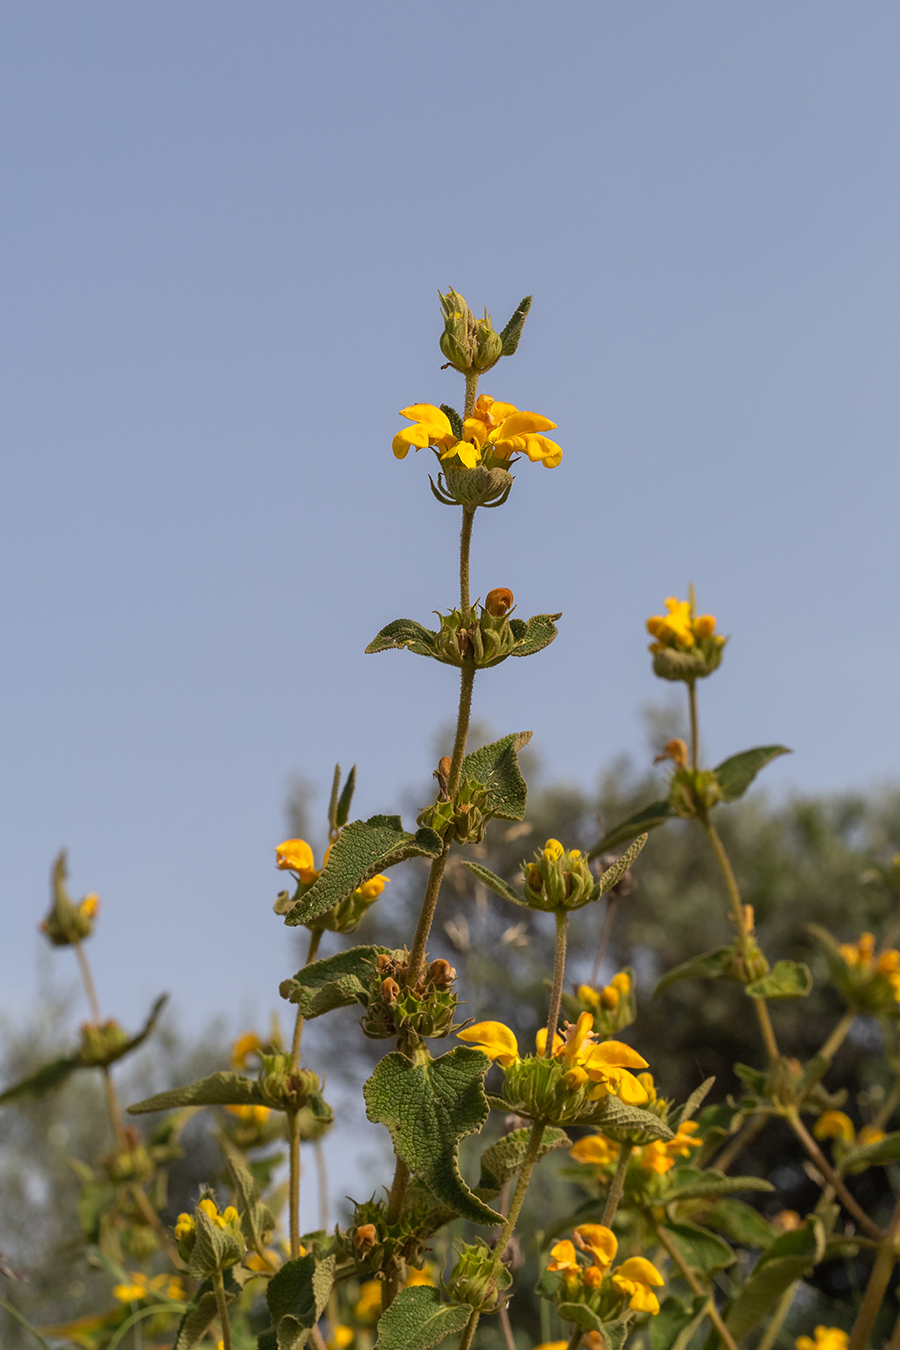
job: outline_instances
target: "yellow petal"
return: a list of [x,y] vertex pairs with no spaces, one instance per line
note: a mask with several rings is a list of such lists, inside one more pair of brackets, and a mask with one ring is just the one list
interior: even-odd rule
[[594,1223],[581,1225],[574,1230],[583,1243],[590,1249],[595,1258],[595,1263],[600,1266],[610,1266],[616,1255],[618,1244],[614,1233],[606,1226]]
[[282,870],[291,870],[299,873],[305,871],[314,870],[314,856],[310,845],[302,839],[290,839],[283,842],[276,847],[276,867]]
[[610,1080],[615,1086],[616,1094],[622,1102],[633,1105],[644,1105],[649,1099],[649,1095],[646,1090],[636,1077],[626,1070],[617,1068],[612,1068],[607,1071]]
[[[537,1030],[535,1038],[536,1046],[539,1056],[543,1056],[545,1052],[547,1033],[546,1026]],[[563,1048],[565,1043],[561,1035],[557,1032],[554,1032],[553,1053],[555,1056]]]
[[519,1058],[517,1041],[513,1032],[502,1023],[491,1021],[484,1021],[457,1033],[459,1039],[472,1044],[490,1058],[507,1067]]
[[[527,411],[517,411],[504,418],[497,430],[497,440],[505,440],[519,436],[541,433],[556,428],[557,424],[543,416]],[[496,404],[493,413],[496,418]]]
[[638,1281],[644,1284],[655,1286],[663,1286],[665,1282],[663,1277],[653,1264],[644,1257],[631,1257],[616,1269],[616,1273],[626,1279]]
[[406,457],[410,448],[418,449],[426,447],[429,443],[429,435],[427,429],[421,423],[413,427],[403,429],[394,436],[392,443],[392,450],[395,457],[401,460]]
[[648,1067],[648,1062],[631,1047],[615,1040],[606,1040],[593,1047],[591,1054],[591,1065],[644,1069]]
[[564,1240],[554,1245],[551,1251],[551,1259],[548,1265],[548,1270],[554,1271],[572,1269],[578,1269],[578,1264],[574,1244],[569,1240]]
[[488,438],[488,429],[483,421],[477,418],[467,418],[463,424],[463,439],[474,442],[479,447],[483,446]]

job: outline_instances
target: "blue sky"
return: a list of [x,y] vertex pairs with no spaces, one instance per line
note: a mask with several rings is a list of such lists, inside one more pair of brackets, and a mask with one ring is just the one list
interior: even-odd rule
[[645,755],[640,706],[661,693],[648,665],[643,620],[690,581],[732,639],[723,668],[703,691],[709,757],[778,739],[797,751],[767,772],[773,790],[865,787],[898,774],[896,582],[900,15],[892,3],[566,3],[256,3],[38,3],[0,13],[0,272],[0,402],[5,463],[0,508],[0,774],[1,1004],[13,1013],[35,996],[50,861],[68,844],[76,893],[98,889],[105,905],[92,952],[106,1006],[132,1023],[163,987],[193,1024],[214,1008],[236,1019],[267,1010],[294,960],[292,943],[270,912],[286,785],[294,772],[326,785],[335,759],[360,765],[359,813],[397,809],[409,784],[428,780],[433,735],[455,703],[455,674],[407,653],[364,657],[363,646],[392,617],[427,618],[454,601],[456,514],[431,499],[426,453],[397,464],[389,452],[400,406],[461,400],[458,375],[439,369],[437,289],[453,285],[502,323],[524,293],[536,296],[519,354],[490,373],[485,392],[554,418],[565,457],[557,470],[522,464],[509,505],[476,519],[473,591],[510,585],[524,614],[563,609],[560,638],[546,653],[487,672],[476,685],[476,712],[500,734],[528,727],[547,774],[589,784],[617,752]]

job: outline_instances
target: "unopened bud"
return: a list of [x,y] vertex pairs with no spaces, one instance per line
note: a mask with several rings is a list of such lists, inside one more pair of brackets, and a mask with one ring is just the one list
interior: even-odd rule
[[370,1250],[377,1243],[377,1230],[374,1224],[368,1223],[360,1226],[357,1230],[354,1238],[354,1242],[357,1249],[363,1252]]
[[688,748],[684,740],[680,738],[674,738],[666,742],[661,753],[655,757],[654,763],[658,763],[670,758],[679,769],[686,769],[688,762]]
[[388,977],[382,982],[381,989],[381,996],[384,1001],[388,1003],[394,1003],[398,999],[400,992],[400,988],[398,984],[392,977]]
[[503,587],[490,590],[485,599],[484,608],[492,617],[503,617],[514,605],[514,596],[510,589]]
[[457,971],[444,959],[437,959],[430,964],[428,971],[428,976],[431,983],[438,988],[448,989],[456,977]]

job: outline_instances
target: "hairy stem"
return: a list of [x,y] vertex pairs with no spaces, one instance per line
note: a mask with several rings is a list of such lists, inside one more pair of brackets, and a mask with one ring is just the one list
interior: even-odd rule
[[738,1350],[735,1341],[725,1324],[708,1290],[704,1289],[682,1257],[676,1245],[661,1228],[657,1226],[656,1233],[660,1242],[678,1268],[682,1276],[695,1294],[709,1296],[706,1312],[728,1350]]
[[621,1145],[616,1168],[607,1197],[601,1222],[603,1226],[610,1228],[624,1190],[628,1163],[634,1145],[629,1142]]
[[290,1173],[289,1182],[289,1213],[291,1256],[296,1259],[300,1254],[300,1234],[299,1211],[300,1187],[300,1129],[299,1112],[294,1109],[286,1111],[288,1128]]
[[543,1055],[550,1057],[553,1053],[553,1046],[558,1024],[565,970],[567,939],[567,911],[560,909],[555,912],[556,932],[556,947],[554,977],[547,1026],[546,1042]]
[[474,411],[477,393],[477,389],[479,380],[479,372],[473,371],[465,374],[466,388],[464,410],[464,418],[471,417]]
[[495,1245],[495,1249],[501,1259],[514,1229],[523,1204],[532,1172],[539,1153],[542,1138],[546,1125],[541,1122],[535,1122],[532,1126],[528,1147],[519,1175],[516,1187],[506,1220]]
[[470,547],[475,508],[463,507],[463,513],[460,540],[460,611],[463,625],[467,627],[471,607],[470,600]]
[[696,684],[694,680],[689,680],[688,685],[691,741],[691,766],[695,772],[698,768],[699,748],[698,714],[697,707]]
[[[700,820],[710,840],[725,881],[731,903],[734,921],[745,959],[749,956],[750,940],[744,908],[731,864],[718,833],[707,816],[703,815]],[[765,999],[754,998],[753,1002],[755,1007],[767,1053],[771,1063],[778,1063],[779,1052]]]
[[217,1311],[222,1333],[223,1350],[232,1350],[231,1331],[224,1286],[223,1273],[217,1270],[213,1275],[213,1285],[216,1299]]
[[319,1215],[319,1228],[324,1231],[328,1229],[328,1212],[329,1208],[328,1199],[327,1165],[324,1151],[320,1137],[313,1140],[313,1148],[316,1162],[318,1189]]
[[798,1138],[815,1164],[844,1206],[870,1236],[880,1239],[884,1236],[881,1230],[869,1217],[847,1188],[843,1180],[833,1168],[804,1125],[795,1106],[786,1112],[785,1117]]
[[885,1295],[897,1258],[896,1242],[900,1229],[900,1197],[898,1197],[888,1229],[879,1248],[859,1310],[850,1335],[849,1350],[863,1350],[867,1344]]
[[[299,1009],[295,1021],[292,1043],[291,1058],[291,1068],[297,1070],[299,1063],[304,1019]],[[315,961],[323,930],[313,928],[310,932],[310,940],[304,965],[308,966]]]
[[[398,1157],[396,1163],[394,1176],[387,1207],[387,1218],[390,1225],[398,1222],[402,1214],[406,1192],[410,1177],[410,1170],[407,1164]],[[399,1272],[395,1264],[389,1272],[382,1291],[382,1303],[385,1312],[396,1296],[399,1286]]]
[[459,1343],[459,1350],[469,1350],[477,1327],[480,1315],[478,1309],[473,1309],[468,1322],[464,1330]]

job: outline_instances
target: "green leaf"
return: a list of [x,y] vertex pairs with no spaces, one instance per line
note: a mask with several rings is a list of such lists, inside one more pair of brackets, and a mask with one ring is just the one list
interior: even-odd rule
[[703,1216],[704,1224],[720,1231],[734,1241],[747,1246],[767,1249],[778,1235],[758,1210],[745,1202],[731,1198],[719,1200],[707,1209]]
[[881,1141],[863,1145],[850,1149],[844,1156],[842,1160],[842,1167],[846,1170],[862,1165],[883,1165],[893,1162],[900,1161],[900,1131],[886,1135]]
[[715,1082],[715,1077],[711,1076],[703,1081],[691,1094],[684,1104],[672,1114],[671,1119],[672,1125],[677,1128],[681,1122],[692,1118],[694,1114],[702,1104]]
[[490,1110],[482,1084],[490,1062],[480,1051],[460,1047],[437,1059],[418,1064],[396,1051],[385,1055],[364,1087],[368,1119],[385,1125],[390,1133],[396,1153],[440,1201],[451,1206],[462,1216],[477,1224],[502,1224],[502,1218],[474,1195],[458,1172],[458,1146],[461,1139],[482,1129]]
[[806,964],[789,960],[779,960],[767,975],[745,986],[745,992],[750,996],[756,998],[776,999],[808,995],[812,991],[813,983],[811,972]]
[[454,435],[458,441],[463,439],[463,419],[456,409],[449,405],[445,404],[441,404],[440,409],[447,417],[450,423]]
[[708,1299],[708,1295],[700,1294],[685,1303],[673,1296],[669,1296],[662,1302],[659,1312],[649,1323],[650,1350],[680,1350],[687,1345],[705,1315]]
[[194,1212],[195,1228],[195,1237],[188,1264],[188,1274],[194,1279],[201,1280],[228,1266],[236,1264],[243,1254],[243,1244],[229,1228],[220,1228],[201,1207]]
[[766,1095],[767,1081],[767,1075],[751,1066],[735,1063],[733,1067],[734,1072],[750,1091],[762,1097]]
[[665,1223],[665,1232],[674,1240],[688,1267],[709,1277],[715,1272],[731,1265],[736,1259],[733,1250],[724,1240],[706,1228],[690,1223]]
[[340,787],[340,781],[341,771],[340,764],[336,764],[333,776],[328,812],[328,819],[330,828],[334,830],[336,826],[336,820],[338,796]]
[[561,613],[534,615],[526,621],[514,618],[509,621],[511,630],[516,641],[515,645],[506,655],[521,657],[533,654],[547,647],[559,633],[554,622],[562,617]]
[[626,1318],[604,1323],[602,1329],[602,1334],[606,1350],[622,1350],[630,1330],[630,1321]]
[[172,1350],[191,1350],[202,1338],[217,1316],[217,1305],[215,1293],[207,1279],[195,1295],[196,1302],[184,1315],[178,1329]]
[[726,1325],[738,1343],[756,1326],[777,1303],[787,1288],[823,1258],[825,1250],[824,1228],[818,1216],[811,1216],[802,1228],[782,1235],[760,1256],[750,1276],[732,1303],[725,1317]]
[[128,1107],[129,1114],[140,1114],[186,1106],[266,1104],[256,1081],[231,1071],[221,1071],[187,1086],[163,1092]]
[[[486,1149],[481,1159],[481,1174],[478,1189],[499,1191],[503,1184],[519,1172],[527,1152],[531,1134],[530,1127],[511,1131]],[[572,1142],[565,1130],[555,1127],[547,1127],[542,1136],[537,1160],[554,1150],[569,1147]]]
[[365,1003],[367,987],[374,974],[378,955],[387,953],[389,949],[381,946],[367,945],[346,950],[301,968],[295,977],[282,982],[280,988],[281,996],[298,1005],[299,1012],[305,1019],[310,1020],[338,1007],[350,1006],[357,1001]]
[[73,1056],[59,1058],[41,1067],[27,1078],[5,1090],[0,1096],[0,1105],[8,1104],[18,1100],[39,1097],[60,1086],[77,1070],[101,1067],[102,1063],[111,1064],[125,1057],[142,1044],[153,1031],[168,995],[161,995],[155,1002],[140,1032],[110,1052],[104,1061],[93,1060],[86,1062],[79,1053]]
[[642,1144],[659,1139],[666,1141],[674,1138],[674,1133],[659,1117],[639,1107],[627,1104],[614,1095],[608,1095],[592,1111],[575,1122],[580,1125],[590,1124],[599,1128],[605,1135],[620,1142],[627,1141]]
[[385,626],[365,648],[365,654],[372,654],[391,649],[401,650],[405,648],[417,654],[434,657],[437,639],[437,633],[412,620],[398,619]]
[[589,859],[629,841],[646,832],[663,824],[674,814],[669,801],[665,800],[655,802],[635,813],[606,834],[590,851],[588,855]]
[[603,1333],[604,1326],[598,1314],[586,1304],[573,1302],[562,1302],[557,1307],[558,1316],[565,1321],[573,1322],[586,1332],[595,1331]]
[[793,751],[779,744],[755,748],[735,755],[722,762],[714,771],[719,784],[722,802],[730,802],[742,797],[760,770],[777,757]]
[[711,951],[693,958],[671,969],[659,981],[654,991],[653,998],[657,997],[664,989],[678,981],[695,978],[704,978],[711,979],[720,978],[731,979],[736,978],[730,974],[734,955],[732,947],[721,946]]
[[472,1313],[471,1307],[466,1304],[441,1303],[439,1290],[433,1286],[420,1285],[401,1290],[378,1321],[376,1350],[429,1350],[449,1335],[460,1333],[466,1326]]
[[351,768],[337,804],[335,822],[337,829],[343,828],[347,821],[356,783],[356,765]]
[[509,735],[466,756],[461,767],[461,782],[475,781],[484,785],[487,797],[486,810],[493,816],[509,820],[523,820],[526,807],[527,787],[520,770],[517,756],[519,751],[530,742],[533,734],[529,731]]
[[517,349],[525,321],[531,307],[533,296],[526,296],[519,304],[507,324],[500,333],[502,344],[502,356],[512,356]]
[[622,878],[629,869],[642,850],[648,839],[648,833],[643,833],[619,859],[601,874],[592,894],[592,899],[599,898],[613,888]]
[[500,897],[518,905],[528,908],[527,901],[521,896],[505,881],[487,868],[479,864],[464,860],[461,860],[464,866],[469,870],[485,885]]
[[219,1142],[227,1161],[232,1180],[233,1202],[241,1217],[241,1226],[248,1244],[259,1252],[264,1248],[276,1226],[273,1214],[263,1200],[259,1186],[248,1166],[243,1152],[236,1148],[226,1136],[220,1134]]
[[441,837],[430,828],[421,828],[413,835],[403,831],[400,816],[375,815],[366,821],[356,821],[345,827],[331,848],[328,861],[315,883],[292,907],[285,916],[284,923],[290,927],[308,923],[339,903],[366,881],[383,871],[411,857],[437,858],[443,847]]
[[687,1175],[687,1179],[677,1185],[675,1189],[666,1193],[663,1202],[667,1204],[677,1201],[707,1197],[728,1195],[744,1191],[770,1192],[775,1189],[769,1181],[753,1176],[729,1176],[711,1169],[704,1171],[686,1168],[680,1172],[679,1177]]
[[326,1307],[334,1282],[335,1259],[333,1255],[321,1260],[310,1254],[289,1261],[269,1280],[266,1292],[266,1300],[276,1336],[269,1341],[280,1350],[301,1350]]

